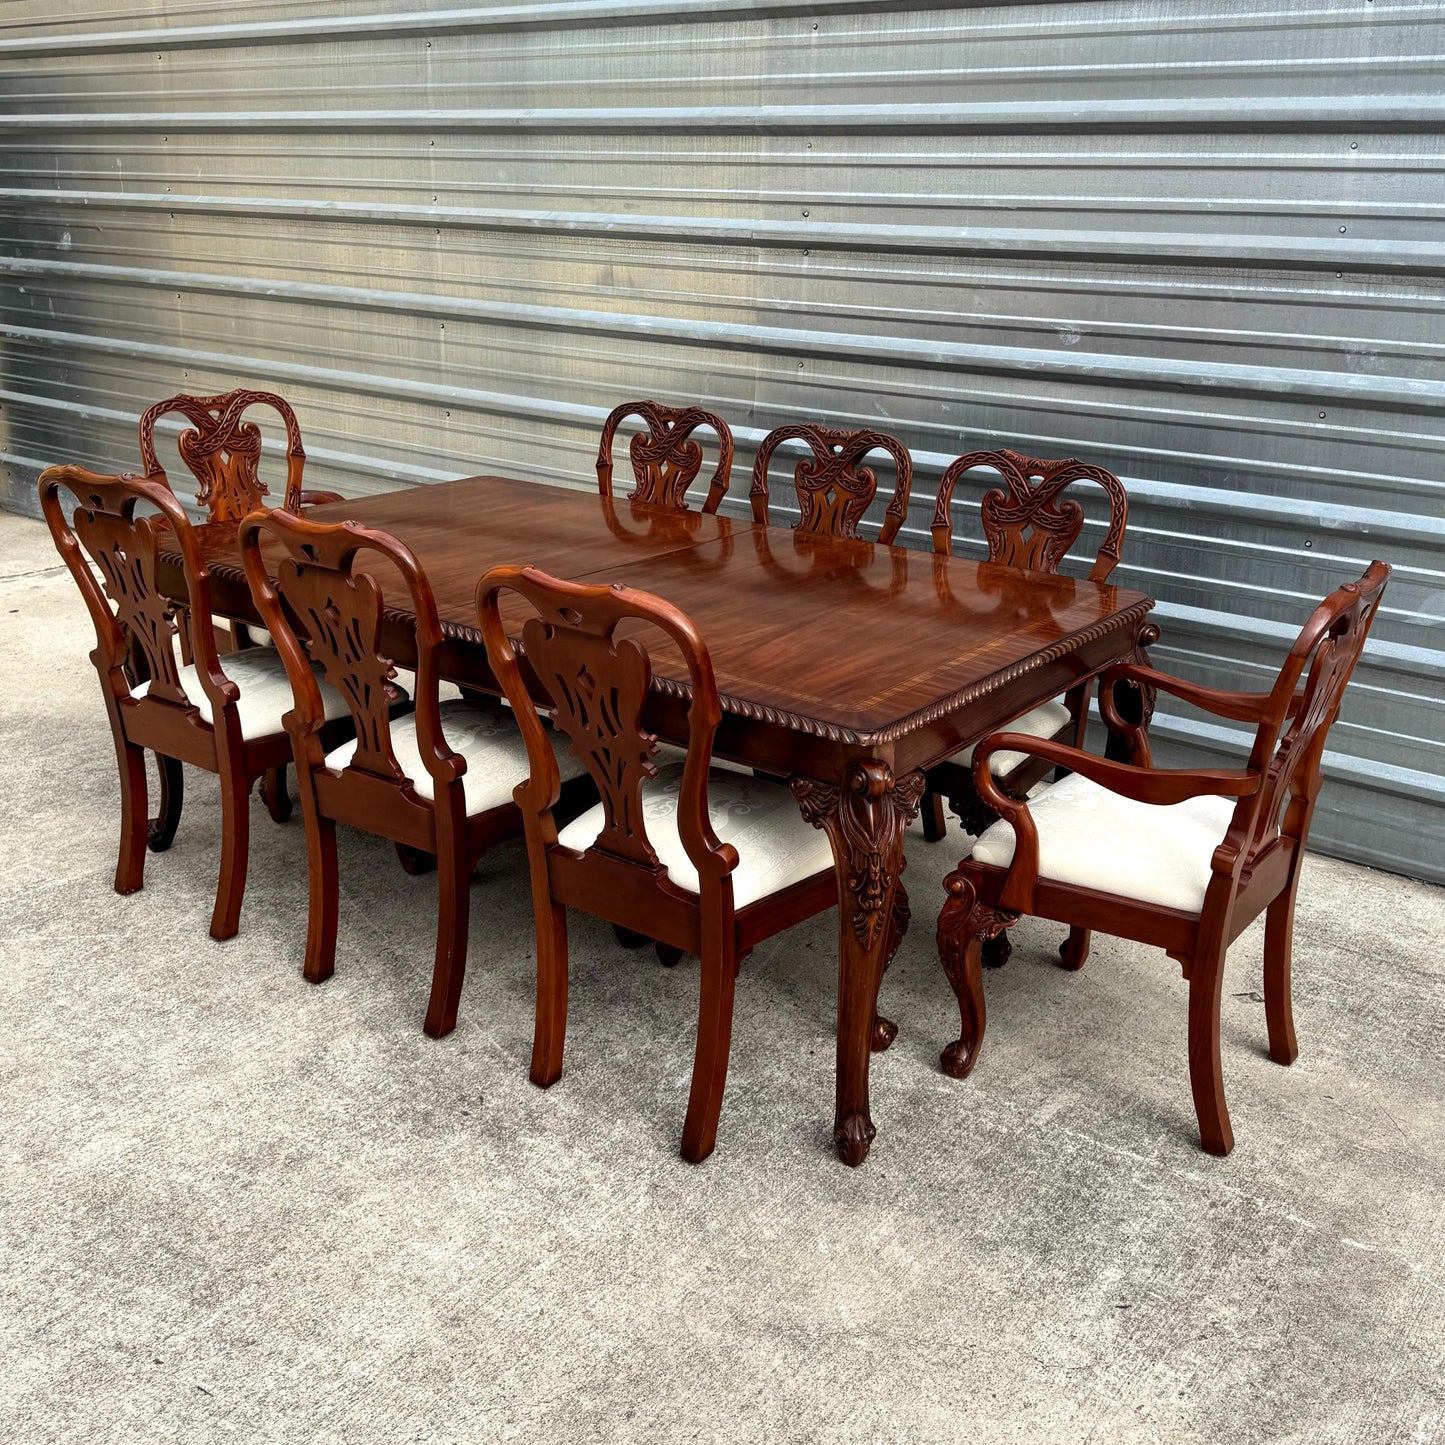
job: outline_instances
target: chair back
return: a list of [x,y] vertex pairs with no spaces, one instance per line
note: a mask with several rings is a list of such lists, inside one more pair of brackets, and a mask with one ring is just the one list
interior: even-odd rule
[[281,418],[287,438],[287,477],[282,507],[293,512],[300,508],[305,457],[299,425],[290,405],[277,394],[239,388],[223,395],[204,397],[180,394],[150,406],[139,420],[139,444],[146,475],[166,479],[156,453],[154,433],[158,419],[178,412],[193,425],[178,436],[179,456],[198,481],[197,501],[213,521],[237,520],[267,505],[269,489],[259,476],[262,439],[259,427],[242,418],[251,406],[271,407]]
[[1374,561],[1359,580],[1342,585],[1315,609],[1292,646],[1273,688],[1257,729],[1249,766],[1264,777],[1259,792],[1241,799],[1222,848],[1251,859],[1283,833],[1303,847],[1322,778],[1322,760],[1326,738],[1340,710],[1345,689],[1358,662],[1392,571],[1384,562]]
[[[690,682],[689,740],[678,802],[677,824],[681,842],[704,883],[719,884],[736,864],[737,853],[714,835],[707,811],[707,776],[721,708],[708,649],[689,618],[661,597],[620,585],[587,585],[559,579],[531,567],[499,566],[485,574],[478,585],[477,601],[489,662],[518,717],[529,754],[530,776],[515,792],[530,834],[549,847],[557,841],[551,810],[560,795],[560,769],[521,672],[523,664],[545,696],[551,717],[598,787],[604,823],[590,850],[659,874],[662,867],[647,834],[642,789],[657,773],[658,738],[643,726],[642,717],[653,684],[651,656],[639,634],[665,637],[681,653]],[[520,630],[521,659],[502,622],[501,599],[508,592],[519,595],[532,611]]]
[[[59,554],[78,585],[96,630],[97,648],[91,655],[108,693],[117,698],[129,696],[132,687],[148,680],[147,700],[190,709],[194,702],[185,692],[176,644],[183,617],[200,679],[219,716],[227,694],[237,691],[221,673],[210,616],[209,575],[185,512],[165,482],[138,478],[131,474],[99,475],[75,465],[46,468],[37,481],[41,508]],[[191,607],[178,607],[158,585],[158,555],[163,545],[180,554]],[[79,504],[68,520],[60,497],[68,490]],[[136,508],[143,502],[155,511],[136,516]]]
[[602,429],[596,465],[600,493],[606,498],[612,495],[613,472],[612,449],[619,424],[628,417],[640,417],[648,429],[631,437],[629,453],[635,484],[631,500],[676,510],[687,510],[686,492],[700,473],[704,453],[692,434],[700,427],[712,429],[718,439],[719,461],[711,478],[702,511],[715,514],[727,490],[732,465],[733,443],[730,428],[719,416],[698,407],[672,408],[649,399],[621,404],[608,415]]
[[[417,655],[416,735],[423,762],[439,783],[451,782],[466,766],[446,745],[440,724],[437,658],[442,636],[431,585],[409,548],[388,533],[352,522],[318,523],[279,510],[252,513],[241,522],[238,538],[246,576],[259,611],[281,654],[293,691],[295,707],[285,720],[298,749],[314,770],[322,760],[319,734],[326,717],[314,666],[346,702],[358,743],[347,770],[403,786],[409,781],[392,747],[390,708],[401,695],[391,682],[396,668],[381,646],[387,605],[381,585],[364,564],[387,564],[399,574],[415,621]],[[273,575],[268,572],[262,546],[267,537],[281,544]]]
[[950,464],[941,479],[931,528],[935,552],[948,556],[952,549],[951,501],[958,479],[974,468],[990,468],[1001,476],[1008,490],[990,489],[981,500],[981,518],[990,561],[1015,568],[1055,573],[1083,530],[1084,511],[1077,501],[1061,494],[1078,481],[1097,484],[1107,495],[1110,510],[1108,527],[1089,574],[1089,581],[1106,581],[1120,559],[1128,512],[1127,495],[1118,478],[1107,470],[1070,458],[1045,462],[1003,449],[967,453]]
[[892,457],[897,469],[897,480],[878,541],[891,544],[906,517],[912,474],[912,461],[908,450],[892,436],[872,430],[838,431],[811,422],[779,427],[766,435],[757,452],[752,473],[750,496],[755,520],[761,525],[768,521],[768,469],[774,451],[782,442],[804,442],[812,454],[799,460],[795,468],[794,483],[800,509],[799,532],[828,537],[860,538],[858,525],[876,495],[878,484],[874,471],[861,463],[870,452],[881,451]]

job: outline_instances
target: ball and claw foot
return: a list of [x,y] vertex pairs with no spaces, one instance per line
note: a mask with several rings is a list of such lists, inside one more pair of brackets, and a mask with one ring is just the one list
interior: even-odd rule
[[872,1142],[876,1135],[876,1129],[868,1115],[856,1112],[837,1122],[834,1133],[835,1147],[839,1158],[850,1167],[858,1167],[866,1160]]
[[873,1053],[880,1053],[886,1051],[897,1037],[898,1027],[895,1022],[881,1015],[876,1015],[870,1042],[870,1048]]
[[956,1079],[966,1079],[972,1071],[979,1055],[979,1048],[977,1042],[970,1043],[960,1038],[946,1046],[940,1057],[941,1067],[944,1073]]

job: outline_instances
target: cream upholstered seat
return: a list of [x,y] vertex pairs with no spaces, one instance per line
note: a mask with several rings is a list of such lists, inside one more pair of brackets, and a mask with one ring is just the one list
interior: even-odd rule
[[[1039,877],[1188,912],[1200,912],[1210,879],[1212,855],[1225,836],[1236,805],[1235,798],[1204,795],[1171,805],[1146,804],[1127,799],[1075,773],[1030,800],[1029,807],[1039,837]],[[977,839],[970,856],[978,862],[1005,868],[1013,859],[1016,839],[1012,825],[1000,818]]]
[[[525,744],[511,712],[479,707],[462,699],[441,702],[439,712],[443,734],[449,746],[468,761],[462,783],[468,816],[512,803],[514,787],[528,776],[530,770]],[[423,762],[417,743],[413,715],[392,719],[391,736],[394,757],[410,779],[418,797],[434,800],[434,780]],[[562,750],[565,739],[554,733],[551,738],[557,753],[562,780],[580,775],[583,765]],[[324,759],[326,767],[339,771],[349,764],[357,748],[354,738],[335,749]]]
[[[285,732],[283,717],[293,706],[293,693],[279,653],[273,648],[263,647],[227,655],[220,659],[223,673],[240,688],[237,709],[243,739],[248,741]],[[201,684],[196,665],[180,667],[178,675],[183,690],[205,723],[214,724],[211,703]],[[339,692],[322,682],[320,688],[326,720],[330,721],[347,715],[347,705]],[[142,682],[132,689],[131,695],[139,699],[147,694],[150,683]]]
[[[709,770],[708,804],[710,824],[720,840],[737,848],[739,866],[731,873],[735,908],[740,908],[835,866],[826,834],[807,823],[786,786],[731,771]],[[643,812],[648,839],[676,887],[698,893],[698,875],[682,844],[676,821],[682,766],[665,766],[643,790]],[[584,852],[596,838],[604,821],[600,803],[558,832],[559,845]]]
[[[1072,716],[1062,699],[1054,699],[995,729],[996,732],[1014,732],[1041,739],[1053,738]],[[989,757],[989,771],[992,776],[1001,778],[1006,776],[1029,755],[1015,751],[998,751]],[[951,760],[962,766],[971,766],[975,744],[955,753]]]

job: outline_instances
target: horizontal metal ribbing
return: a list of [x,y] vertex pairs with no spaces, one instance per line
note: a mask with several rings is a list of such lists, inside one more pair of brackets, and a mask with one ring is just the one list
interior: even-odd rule
[[234,196],[0,187],[0,204],[9,201],[30,207],[40,204],[258,217],[277,216],[335,224],[426,226],[435,228],[654,240],[661,233],[681,243],[981,257],[1032,257],[1157,267],[1187,264],[1233,270],[1250,265],[1283,269],[1445,275],[1445,242],[1331,237],[1319,238],[1183,232],[1076,231],[1023,227],[963,227],[818,221],[805,226],[789,221],[495,208],[463,206],[304,200],[250,195]]

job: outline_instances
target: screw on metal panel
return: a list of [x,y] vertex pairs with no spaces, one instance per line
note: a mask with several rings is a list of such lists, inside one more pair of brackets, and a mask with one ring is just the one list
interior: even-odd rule
[[819,26],[818,22],[813,22],[812,27],[811,27],[813,31],[819,31]]
[[1354,150],[1358,149],[1358,142],[1350,142],[1350,149]]
[[802,253],[802,254],[806,256],[810,254],[810,250],[805,248]]
[[808,213],[805,211],[802,213],[806,216]]
[[1312,540],[1306,539],[1303,544],[1304,548],[1308,549],[1312,549]]
[[1321,410],[1318,414],[1319,419],[1326,419],[1326,412]]
[[1347,231],[1347,227],[1342,225],[1339,229],[1341,234],[1345,234]]
[[804,369],[804,364],[801,360],[798,364],[798,369]]

